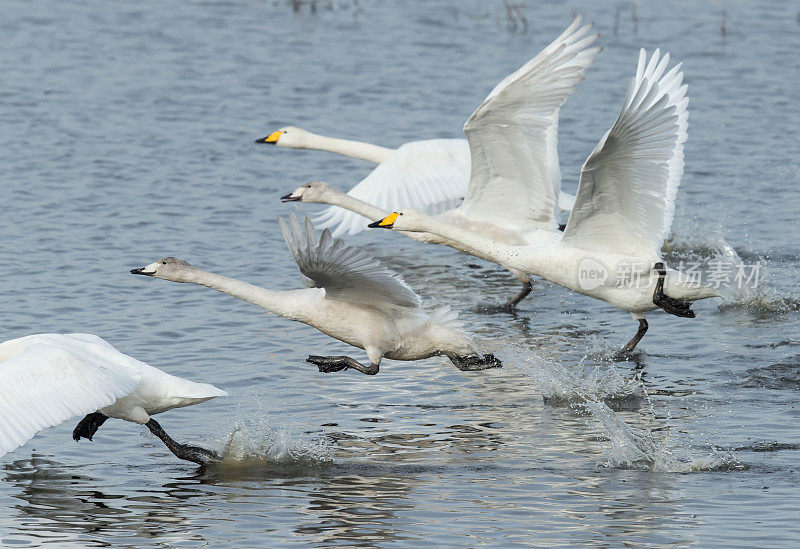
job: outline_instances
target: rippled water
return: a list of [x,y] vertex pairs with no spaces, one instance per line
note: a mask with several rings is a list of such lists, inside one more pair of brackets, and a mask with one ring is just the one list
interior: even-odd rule
[[324,376],[303,361],[308,354],[334,354],[351,350],[309,328],[266,315],[245,303],[204,289],[132,277],[127,271],[166,255],[272,288],[296,288],[299,277],[277,229],[276,218],[288,210],[277,198],[313,177],[347,188],[370,171],[367,164],[323,153],[258,147],[251,141],[288,122],[325,134],[396,146],[407,140],[459,136],[462,123],[495,83],[528,59],[570,22],[570,8],[529,2],[512,24],[500,2],[390,4],[374,1],[319,0],[314,14],[306,1],[295,13],[288,2],[26,2],[7,0],[3,9],[0,104],[2,173],[0,323],[3,339],[47,331],[98,333],[123,351],[172,373],[221,386],[232,396],[164,414],[158,419],[176,438],[225,449],[226,462],[204,471],[177,460],[143,428],[118,421],[106,422],[93,443],[72,443],[69,424],[48,430],[1,460],[0,542],[10,545],[250,546],[257,545],[577,545],[797,545],[800,439],[800,295],[798,291],[800,180],[800,79],[798,6],[792,3],[684,2],[639,3],[635,20],[628,3],[591,2],[583,8],[602,33],[605,50],[562,113],[560,150],[565,188],[574,192],[580,165],[616,116],[640,46],[665,48],[684,63],[691,96],[690,134],[669,262],[716,255],[727,241],[744,263],[763,263],[761,287],[698,304],[694,321],[656,313],[633,361],[618,361],[614,353],[636,330],[629,315],[542,281],[515,315],[491,309],[518,289],[500,268],[443,248],[426,247],[395,234],[364,234],[354,239],[400,272],[431,304],[448,302],[459,309],[485,345],[505,358],[505,369],[463,374],[440,358],[412,363],[387,362],[375,379],[354,373]]

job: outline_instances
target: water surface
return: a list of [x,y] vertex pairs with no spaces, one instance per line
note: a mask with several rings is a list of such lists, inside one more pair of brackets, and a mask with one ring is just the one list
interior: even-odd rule
[[387,231],[352,238],[395,269],[433,305],[447,303],[458,309],[484,346],[505,358],[505,369],[460,373],[446,359],[385,363],[375,379],[351,372],[324,376],[303,361],[307,355],[353,352],[312,329],[264,314],[248,304],[206,289],[131,276],[127,271],[168,255],[270,288],[297,288],[299,276],[277,228],[277,217],[289,211],[277,198],[312,178],[348,188],[371,170],[368,164],[319,152],[254,146],[253,140],[285,124],[390,146],[417,139],[461,136],[461,125],[496,82],[530,58],[569,23],[574,5],[530,3],[512,24],[500,2],[461,2],[452,4],[323,1],[294,13],[289,3],[256,1],[30,2],[7,0],[1,22],[0,152],[2,160],[0,325],[3,339],[48,331],[97,333],[123,351],[172,373],[223,387],[232,396],[158,417],[175,438],[227,450],[227,464],[203,471],[177,460],[143,428],[115,420],[104,425],[93,443],[71,441],[72,422],[48,430],[1,460],[0,541],[7,545],[253,546],[362,545],[381,546],[568,545],[797,545],[800,447],[800,297],[798,293],[800,180],[800,75],[798,7],[790,2],[670,2],[639,6],[634,20],[629,5],[593,1],[581,7],[602,33],[605,50],[561,115],[560,154],[565,189],[575,192],[580,165],[617,114],[640,47],[667,49],[684,64],[690,98],[690,137],[668,262],[710,258],[727,242],[744,263],[764,265],[759,287],[698,304],[694,321],[656,313],[633,361],[617,361],[613,355],[637,329],[628,314],[542,281],[514,315],[491,309],[517,291],[517,283],[501,269],[449,249],[424,246]]

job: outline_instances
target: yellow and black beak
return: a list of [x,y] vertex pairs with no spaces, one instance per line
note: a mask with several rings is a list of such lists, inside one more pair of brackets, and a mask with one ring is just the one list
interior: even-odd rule
[[378,221],[369,224],[367,228],[382,228],[391,229],[396,221],[400,214],[395,212]]
[[276,131],[265,137],[255,140],[255,143],[260,143],[273,144],[273,145],[277,143],[280,137],[284,132],[280,131]]

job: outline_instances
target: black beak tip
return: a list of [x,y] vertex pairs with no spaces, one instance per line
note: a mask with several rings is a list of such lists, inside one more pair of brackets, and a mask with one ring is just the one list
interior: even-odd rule
[[284,202],[290,202],[299,201],[301,197],[293,197],[291,193],[281,197],[281,201]]
[[264,137],[255,140],[255,143],[260,144],[266,144],[275,145],[277,141],[267,141],[268,137]]
[[382,220],[378,220],[367,225],[368,228],[391,228],[391,225],[381,225]]
[[130,274],[139,275],[149,276],[153,276],[153,273],[148,273],[144,272],[144,267],[140,268],[130,270]]

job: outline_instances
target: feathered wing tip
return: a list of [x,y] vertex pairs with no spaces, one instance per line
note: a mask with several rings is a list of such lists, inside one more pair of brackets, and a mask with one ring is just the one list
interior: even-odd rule
[[290,213],[288,223],[281,218],[279,222],[286,242],[303,276],[306,286],[324,288],[329,299],[370,305],[380,308],[388,306],[410,307],[415,308],[419,306],[419,298],[400,276],[382,265],[379,261],[360,249],[346,244],[341,240],[332,236],[330,230],[325,229],[318,240],[313,224],[307,217],[303,226],[294,214]]
[[513,83],[535,73],[546,70],[549,66],[558,66],[563,67],[558,74],[552,77],[562,79],[561,86],[567,89],[583,78],[583,74],[588,67],[592,65],[601,51],[602,47],[589,47],[599,38],[600,34],[593,31],[594,23],[589,23],[582,25],[583,18],[579,13],[564,32],[555,39],[538,54],[513,73],[509,75],[496,85],[484,100],[483,104],[497,96]]
[[580,247],[593,246],[645,250],[658,256],[663,241],[668,235],[674,214],[675,199],[683,170],[683,150],[688,128],[688,98],[680,63],[668,70],[670,56],[657,49],[648,57],[643,48],[639,53],[636,72],[628,87],[620,114],[612,127],[601,139],[583,166],[575,205],[562,239]]
[[652,114],[641,131],[656,127],[663,122],[665,117],[674,117],[675,133],[671,136],[673,143],[671,156],[666,163],[668,173],[665,200],[662,238],[668,238],[674,213],[676,196],[684,168],[684,144],[688,138],[688,87],[683,81],[682,63],[678,63],[665,73],[670,61],[670,54],[666,51],[662,57],[659,49],[655,49],[648,62],[646,49],[640,48],[636,74],[629,86],[620,119],[642,117],[644,111],[653,110]]

